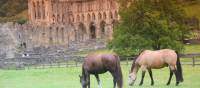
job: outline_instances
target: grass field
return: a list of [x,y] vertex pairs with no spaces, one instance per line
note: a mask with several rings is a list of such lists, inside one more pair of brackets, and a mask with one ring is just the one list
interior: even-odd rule
[[[82,72],[80,67],[72,67],[70,68],[62,68],[42,69],[22,70],[17,71],[15,70],[0,70],[0,88],[81,88],[78,75]],[[138,78],[134,87],[129,87],[127,83],[128,72],[130,68],[130,66],[124,65],[122,66],[124,78],[124,88],[199,88],[200,86],[200,67],[196,66],[197,67],[187,66],[183,66],[184,81],[180,86],[176,87],[175,84],[175,79],[173,76],[172,83],[170,86],[165,86],[166,83],[168,79],[169,73],[168,68],[166,68],[159,70],[153,70],[153,73],[155,82],[155,86],[151,87],[150,84],[150,79],[148,74],[146,74],[144,85],[143,87],[138,86],[141,76],[140,72],[139,70],[138,77]],[[111,74],[107,73],[100,76],[103,86],[103,88],[112,88],[113,86]],[[97,83],[94,76],[92,76],[91,79],[92,80],[91,84],[91,88],[98,88]]]
[[185,54],[200,54],[200,45],[185,45],[184,55]]

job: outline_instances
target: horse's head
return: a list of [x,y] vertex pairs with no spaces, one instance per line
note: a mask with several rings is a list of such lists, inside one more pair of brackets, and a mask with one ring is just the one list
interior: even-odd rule
[[80,81],[82,88],[86,88],[88,84],[86,78],[82,76],[79,75],[80,79]]
[[128,82],[130,86],[132,86],[136,80],[136,78],[137,78],[135,73],[133,72],[129,74],[129,77]]

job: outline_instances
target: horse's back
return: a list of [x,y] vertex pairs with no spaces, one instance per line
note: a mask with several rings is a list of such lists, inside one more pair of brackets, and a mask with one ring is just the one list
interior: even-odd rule
[[90,70],[88,71],[99,73],[103,73],[107,71],[108,70],[112,70],[111,68],[116,65],[117,62],[115,62],[119,59],[116,59],[116,54],[112,54],[108,53],[109,54],[101,53],[92,53],[88,55],[85,59],[84,64],[84,68]]
[[168,65],[176,65],[177,56],[174,50],[168,49],[164,49],[162,50],[153,51],[151,50],[146,50],[142,52],[139,56],[138,60],[136,60],[140,65],[144,65],[148,67],[155,68],[160,68],[164,67]]

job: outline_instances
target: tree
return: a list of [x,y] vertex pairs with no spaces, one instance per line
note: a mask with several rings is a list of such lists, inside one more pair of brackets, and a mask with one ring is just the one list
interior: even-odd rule
[[170,0],[144,0],[132,1],[118,0],[121,4],[120,13],[121,19],[118,25],[116,25],[114,32],[114,39],[109,43],[109,47],[114,49],[114,51],[122,55],[128,56],[136,54],[142,50],[147,49],[160,50],[158,49],[169,48],[174,49],[180,51],[184,48],[182,44],[179,40],[180,40],[182,36],[182,32],[191,32],[188,30],[182,30],[183,27],[187,29],[187,25],[183,24],[184,23],[184,19],[186,16],[184,12],[185,11],[180,8],[180,6],[176,5],[174,1]]

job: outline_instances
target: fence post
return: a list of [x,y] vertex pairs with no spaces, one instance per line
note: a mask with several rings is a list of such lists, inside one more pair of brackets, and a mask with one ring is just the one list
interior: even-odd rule
[[194,68],[195,64],[195,57],[193,57],[192,60],[193,64],[192,65]]
[[128,60],[128,56],[126,59],[126,65],[129,65]]
[[[78,59],[76,57],[75,62],[77,68],[78,66]],[[79,58],[79,57],[78,56],[78,58]]]

